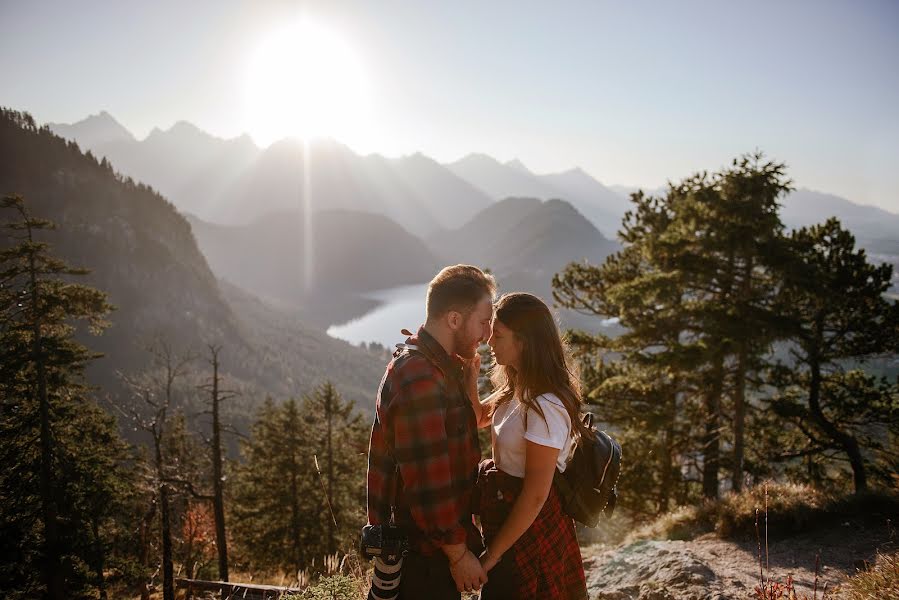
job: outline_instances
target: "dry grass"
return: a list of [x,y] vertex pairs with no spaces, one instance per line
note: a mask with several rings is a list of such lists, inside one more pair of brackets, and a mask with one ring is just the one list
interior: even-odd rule
[[629,535],[626,541],[631,542],[643,539],[691,540],[703,534],[712,533],[723,539],[754,539],[756,510],[767,511],[767,519],[761,524],[773,537],[782,538],[848,519],[878,519],[882,516],[899,513],[899,496],[882,493],[836,496],[803,484],[774,483],[767,486],[767,499],[765,495],[765,486],[756,486],[739,494],[728,494],[716,501],[705,501],[697,505],[679,507],[638,528]]
[[889,598],[899,598],[899,551],[886,554],[878,554],[875,564],[866,570],[862,571],[851,577],[840,587],[841,594],[848,600],[877,600]]

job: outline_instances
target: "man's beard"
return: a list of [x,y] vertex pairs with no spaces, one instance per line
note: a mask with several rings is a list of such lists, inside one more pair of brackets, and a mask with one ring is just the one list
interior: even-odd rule
[[454,352],[462,358],[467,360],[473,358],[477,353],[478,341],[467,336],[463,330],[454,332],[453,336]]

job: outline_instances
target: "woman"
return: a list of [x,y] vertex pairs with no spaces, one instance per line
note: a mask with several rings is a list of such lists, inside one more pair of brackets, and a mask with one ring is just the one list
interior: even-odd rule
[[478,400],[475,380],[481,363],[477,358],[470,364],[466,379],[479,427],[491,426],[493,457],[480,464],[475,512],[479,514],[487,548],[480,560],[489,576],[481,595],[482,600],[506,599],[586,599],[585,577],[573,521],[562,510],[553,482],[556,469],[564,470],[577,438],[583,431],[580,416],[581,401],[577,376],[573,372],[556,324],[547,306],[537,297],[524,293],[506,294],[497,302],[490,343],[496,364],[491,376],[496,391],[482,402]]

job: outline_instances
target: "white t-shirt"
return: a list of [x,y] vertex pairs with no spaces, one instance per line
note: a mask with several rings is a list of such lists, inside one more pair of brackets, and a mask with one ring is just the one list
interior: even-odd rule
[[530,441],[541,445],[560,449],[556,467],[564,472],[572,445],[571,422],[567,411],[559,398],[555,394],[547,393],[536,398],[546,418],[545,422],[536,410],[530,409],[527,415],[527,429],[525,429],[524,407],[516,397],[498,407],[493,416],[492,429],[493,458],[497,468],[512,476],[523,478],[525,473],[526,441]]

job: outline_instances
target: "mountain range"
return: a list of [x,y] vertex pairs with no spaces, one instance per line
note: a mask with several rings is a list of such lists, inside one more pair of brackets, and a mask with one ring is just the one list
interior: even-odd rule
[[[166,130],[154,129],[144,140],[138,140],[106,111],[72,124],[48,124],[51,130],[98,156],[104,156],[123,174],[153,186],[181,210],[210,223],[247,225],[268,214],[310,208],[313,212],[338,209],[385,215],[422,240],[460,227],[497,200],[512,197],[566,200],[608,238],[614,238],[634,187],[603,184],[580,168],[552,174],[536,175],[517,159],[504,163],[484,154],[471,154],[450,164],[442,164],[420,153],[393,159],[374,154],[363,156],[332,140],[322,139],[305,144],[287,139],[260,150],[247,135],[229,140],[219,139],[183,121]],[[836,215],[863,244],[897,239],[899,215],[878,208],[863,206],[832,194],[800,188],[784,199],[783,220],[789,228],[815,224],[827,216]],[[660,188],[646,193],[665,193]]]
[[[468,262],[491,268],[504,289],[529,290],[551,300],[550,278],[569,262],[583,259],[597,264],[619,247],[611,235],[627,205],[628,189],[603,185],[578,168],[555,175],[535,175],[519,161],[503,163],[484,155],[471,155],[445,166],[421,154],[394,159],[376,155],[360,156],[336,142],[323,139],[307,145],[287,140],[260,151],[247,136],[222,141],[184,122],[139,141],[105,112],[75,124],[39,128],[23,114],[4,110],[0,127],[0,191],[22,193],[36,216],[49,218],[61,225],[52,237],[53,250],[68,262],[93,270],[86,281],[107,292],[117,309],[104,336],[84,340],[105,355],[91,372],[92,381],[108,389],[116,388],[116,371],[132,372],[148,363],[142,344],[162,336],[176,346],[202,348],[207,343],[223,343],[232,359],[227,373],[257,397],[297,395],[326,379],[333,379],[344,394],[369,408],[383,367],[383,357],[326,336],[325,327],[371,309],[365,291],[425,281],[443,264]],[[799,190],[787,197],[782,215],[789,226],[808,225],[835,213],[864,242],[872,239],[888,261],[898,246],[899,215],[818,192]],[[67,142],[52,131],[79,142]]]

